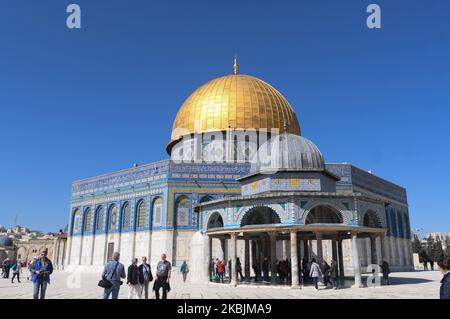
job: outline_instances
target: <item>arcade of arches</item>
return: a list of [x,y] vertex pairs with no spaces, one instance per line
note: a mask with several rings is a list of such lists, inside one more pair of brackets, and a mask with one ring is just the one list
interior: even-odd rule
[[[340,213],[328,206],[324,205],[313,208],[307,216],[305,224],[283,224],[275,211],[268,207],[256,207],[247,212],[242,218],[240,227],[232,228],[223,228],[223,221],[220,213],[213,213],[209,218],[205,234],[209,236],[209,259],[213,257],[213,238],[221,251],[221,257],[227,260],[231,259],[232,265],[236,265],[238,240],[244,243],[244,256],[241,255],[245,276],[245,281],[250,283],[251,269],[262,269],[262,261],[267,257],[270,262],[271,284],[277,284],[276,269],[277,256],[283,256],[283,259],[290,259],[291,269],[291,284],[294,289],[300,287],[299,264],[303,258],[310,261],[313,257],[319,262],[324,261],[323,243],[331,243],[332,258],[337,262],[341,279],[345,276],[342,244],[344,240],[350,240],[353,268],[354,283],[353,287],[363,287],[362,283],[360,257],[358,251],[357,238],[370,238],[371,254],[371,263],[379,265],[383,262],[385,230],[381,225],[375,215],[370,212],[366,213],[364,220],[364,226],[354,226],[344,225]],[[236,268],[232,266],[231,286],[237,286],[237,273]],[[283,252],[277,251],[280,246],[280,241]],[[226,248],[230,246],[229,253]],[[315,252],[312,248],[314,243]]]

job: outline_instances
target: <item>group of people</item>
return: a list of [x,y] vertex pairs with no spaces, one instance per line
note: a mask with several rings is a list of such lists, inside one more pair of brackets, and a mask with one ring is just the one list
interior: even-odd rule
[[14,280],[17,276],[17,280],[20,284],[20,275],[22,272],[23,263],[19,260],[13,262],[8,258],[7,258],[2,262],[1,266],[2,272],[1,277],[4,278],[9,278],[11,272],[11,270],[13,275],[10,282],[14,283]]
[[433,272],[434,270],[434,261],[430,258],[423,258],[423,263],[424,271],[428,271],[429,270],[428,265],[429,263],[430,265],[430,267]]
[[[156,299],[160,299],[160,292],[162,288],[162,299],[167,299],[167,295],[170,290],[170,280],[172,272],[172,265],[167,259],[166,254],[162,254],[161,258],[156,267],[156,278],[153,277],[151,267],[147,262],[147,258],[143,256],[140,264],[138,266],[138,259],[134,258],[128,268],[126,274],[124,265],[120,261],[120,253],[116,251],[113,255],[113,260],[107,263],[102,273],[102,280],[110,282],[109,286],[104,288],[103,299],[117,299],[119,294],[120,288],[123,283],[122,279],[126,279],[126,283],[128,287],[128,299],[136,298],[139,299],[149,299],[149,288],[150,284],[154,279],[153,289]],[[185,260],[179,269],[183,276],[183,281],[185,282],[189,269]]]
[[[220,283],[224,283],[224,279],[227,272],[230,282],[232,278],[232,263],[231,258],[228,262],[224,259],[220,260],[219,258],[214,259],[213,257],[210,262],[211,281]],[[244,280],[244,277],[242,273],[242,266],[239,258],[237,258],[236,263],[236,268],[238,276],[237,280],[238,279]]]
[[[339,266],[336,260],[332,260],[330,265],[326,260],[320,263],[314,258],[310,261],[304,258],[298,266],[299,268],[300,280],[299,284],[312,284],[317,291],[319,282],[322,282],[326,287],[330,286],[335,290],[339,289],[340,283],[340,275]],[[224,283],[226,273],[228,273],[230,282],[233,274],[231,259],[227,262],[225,259],[213,258],[210,262],[211,281],[220,283]],[[282,284],[290,284],[292,280],[291,267],[291,261],[287,259],[276,261],[277,283]],[[271,282],[270,274],[271,262],[266,256],[262,262],[261,268],[257,262],[252,265],[255,276],[255,282],[261,281],[266,282]],[[389,285],[389,276],[390,272],[389,265],[385,260],[380,267],[384,284]],[[238,257],[236,263],[238,279],[244,280],[242,273],[242,266]]]
[[331,260],[331,265],[324,261],[321,264],[317,262],[315,258],[312,258],[311,262],[304,258],[303,257],[300,267],[299,272],[302,274],[301,279],[304,284],[311,283],[314,285],[314,289],[318,290],[318,285],[321,279],[327,289],[329,284],[335,290],[339,289],[339,283],[340,279],[339,268],[336,260]]

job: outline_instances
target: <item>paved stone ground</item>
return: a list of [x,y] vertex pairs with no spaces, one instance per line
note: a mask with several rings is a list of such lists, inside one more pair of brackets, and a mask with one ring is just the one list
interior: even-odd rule
[[[441,274],[438,271],[391,273],[392,282],[390,286],[384,286],[373,288],[349,288],[352,282],[348,280],[345,287],[339,290],[326,289],[323,285],[317,292],[310,285],[299,289],[292,289],[288,287],[277,286],[273,287],[267,286],[263,287],[244,285],[233,288],[226,284],[211,284],[204,286],[192,283],[183,283],[179,274],[174,274],[171,282],[172,290],[169,294],[169,298],[185,299],[196,298],[220,299],[225,298],[237,299],[256,298],[293,298],[297,299],[326,298],[338,299],[351,298],[378,299],[376,298],[391,299],[411,298],[426,299],[434,299],[438,298]],[[68,298],[89,299],[96,299],[101,298],[103,290],[97,286],[99,276],[96,272],[72,274],[66,271],[54,271],[51,284],[47,290],[47,298],[64,299]],[[0,299],[22,299],[31,298],[33,286],[31,282],[26,279],[25,273],[22,282],[11,284],[10,279],[0,279]],[[123,285],[118,298],[127,298],[128,287]]]

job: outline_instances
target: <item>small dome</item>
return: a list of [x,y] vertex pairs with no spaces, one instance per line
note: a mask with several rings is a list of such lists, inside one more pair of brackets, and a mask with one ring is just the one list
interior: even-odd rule
[[287,133],[284,133],[275,137],[261,145],[251,162],[251,168],[250,172],[254,173],[262,171],[291,170],[291,171],[308,170],[325,170],[324,158],[317,146],[309,140],[301,136]]
[[14,246],[14,243],[12,238],[5,236],[1,236],[0,239],[0,247],[10,247]]

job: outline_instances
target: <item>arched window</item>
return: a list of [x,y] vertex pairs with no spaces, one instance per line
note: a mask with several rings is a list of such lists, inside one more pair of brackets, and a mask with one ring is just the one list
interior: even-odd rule
[[116,230],[118,227],[118,210],[116,205],[112,205],[109,210],[109,215],[108,230]]
[[137,227],[143,227],[145,226],[146,216],[146,207],[145,202],[146,201],[143,200],[139,201],[137,211]]
[[92,232],[92,224],[93,226],[92,219],[93,215],[91,209],[89,208],[87,208],[85,212],[84,227],[84,232]]
[[177,200],[176,209],[176,224],[178,227],[183,226],[188,226],[189,224],[189,218],[190,200],[186,196],[182,196]]
[[82,218],[81,211],[78,209],[76,209],[73,216],[73,225],[72,232],[75,233],[79,233],[81,230],[81,226]]
[[132,227],[131,222],[132,224],[132,213],[130,205],[127,201],[123,206],[122,211],[123,220],[122,227],[124,229],[131,229]]
[[104,218],[104,210],[102,206],[98,207],[96,215],[96,230],[98,231],[102,231],[106,230],[104,228],[105,223]]
[[153,225],[156,226],[161,226],[162,220],[162,199],[159,197],[153,201],[152,209],[153,219]]

